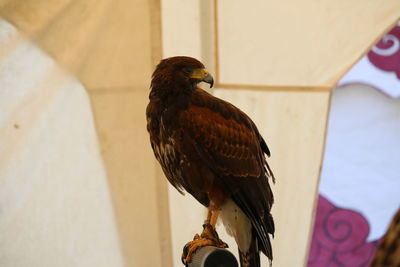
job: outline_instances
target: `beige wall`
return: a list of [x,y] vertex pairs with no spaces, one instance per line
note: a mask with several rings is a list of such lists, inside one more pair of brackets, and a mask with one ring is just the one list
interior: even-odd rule
[[218,37],[220,69],[220,82],[230,84],[286,86],[334,86],[342,74],[364,54],[373,43],[400,18],[400,3],[396,0],[375,0],[355,1],[337,0],[333,1],[327,0],[315,1],[311,0],[295,1],[267,0],[254,0],[251,5],[244,1],[219,0],[217,6]]

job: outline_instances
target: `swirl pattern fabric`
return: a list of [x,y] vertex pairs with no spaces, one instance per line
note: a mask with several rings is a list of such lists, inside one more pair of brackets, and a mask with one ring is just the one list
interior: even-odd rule
[[369,223],[361,214],[353,210],[340,208],[335,206],[324,196],[320,195],[318,201],[318,209],[311,246],[308,264],[309,267],[327,266],[326,263],[330,266],[368,266],[377,248],[377,240],[369,242],[367,240],[369,232]]
[[376,67],[384,71],[389,72],[394,72],[399,80],[400,78],[400,25],[397,25],[376,44],[370,51],[367,56],[370,62]]
[[384,94],[393,98],[400,98],[400,22],[378,42],[351,70],[338,82],[337,86],[339,87],[351,84],[364,84],[375,88],[384,93]]

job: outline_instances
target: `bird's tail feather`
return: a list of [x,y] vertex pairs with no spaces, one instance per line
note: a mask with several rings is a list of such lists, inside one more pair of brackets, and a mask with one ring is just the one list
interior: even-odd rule
[[253,235],[250,247],[248,251],[247,252],[243,252],[239,249],[240,266],[243,267],[260,267],[260,254],[258,246],[258,242],[257,237],[256,237],[253,232]]

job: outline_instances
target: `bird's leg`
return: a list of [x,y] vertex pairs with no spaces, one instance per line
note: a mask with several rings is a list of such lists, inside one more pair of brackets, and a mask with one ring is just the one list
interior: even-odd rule
[[220,208],[215,205],[211,204],[208,208],[208,214],[207,219],[203,225],[203,230],[201,235],[195,234],[193,241],[188,242],[183,249],[182,260],[184,264],[192,262],[192,257],[193,253],[195,253],[198,248],[206,246],[213,246],[221,248],[226,248],[229,246],[221,240],[216,232],[215,227],[218,217],[220,210]]
[[207,220],[203,223],[206,224],[210,224],[215,228],[216,223],[219,215],[220,209],[218,208],[212,207],[216,205],[213,204],[212,203],[208,209],[208,211]]

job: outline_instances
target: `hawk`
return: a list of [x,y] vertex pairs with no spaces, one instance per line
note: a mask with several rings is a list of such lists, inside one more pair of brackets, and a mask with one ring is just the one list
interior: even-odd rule
[[227,246],[218,236],[215,228],[218,217],[220,216],[228,234],[234,237],[238,246],[241,266],[260,266],[260,250],[272,261],[272,249],[269,235],[274,235],[274,222],[270,212],[273,201],[273,195],[269,183],[269,179],[275,180],[265,156],[270,156],[270,150],[253,121],[242,110],[227,102],[215,97],[198,87],[199,82],[206,82],[213,86],[213,78],[201,62],[191,57],[179,56],[161,60],[152,76],[148,106],[146,110],[147,126],[153,151],[169,182],[182,194],[185,190],[209,210],[207,219],[203,225],[203,232],[186,245],[182,259],[185,264],[192,260],[192,254],[200,247],[210,245],[221,247]]

